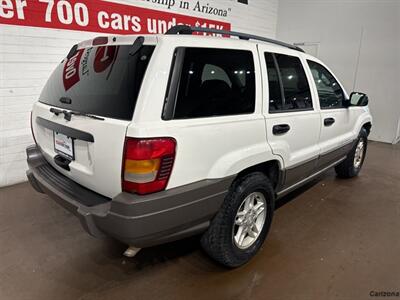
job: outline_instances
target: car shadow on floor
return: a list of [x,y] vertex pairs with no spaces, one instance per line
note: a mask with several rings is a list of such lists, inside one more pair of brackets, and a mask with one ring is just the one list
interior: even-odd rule
[[[165,244],[144,249],[139,252],[134,258],[126,258],[126,260],[129,264],[133,264],[137,270],[171,261],[191,255],[190,262],[197,265],[208,268],[212,271],[225,270],[224,268],[219,266],[212,262],[202,250],[200,244],[200,239],[201,235],[197,235],[189,238]],[[313,187],[330,174],[329,173],[323,175],[299,188],[280,199],[276,203],[275,210],[279,209],[292,201]],[[123,244],[116,241],[110,241],[105,244],[107,253],[115,258],[119,256],[119,258],[126,249],[126,245]],[[197,261],[195,263],[192,258],[193,256]]]
[[323,178],[327,176],[327,174],[323,175],[320,176],[322,177],[317,178],[298,188],[292,192],[277,200],[275,204],[275,210],[279,209],[280,208],[294,200],[301,195],[306,192],[320,182]]

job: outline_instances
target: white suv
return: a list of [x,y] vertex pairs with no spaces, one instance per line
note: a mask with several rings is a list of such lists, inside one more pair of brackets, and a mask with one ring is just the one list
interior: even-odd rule
[[[349,97],[340,82],[323,63],[294,46],[268,39],[237,33],[179,26],[171,29],[166,35],[101,37],[75,45],[51,76],[34,106],[31,117],[32,129],[36,144],[27,149],[29,169],[27,175],[33,187],[38,191],[49,195],[79,218],[85,230],[95,237],[110,236],[133,247],[128,252],[202,233],[201,243],[206,252],[217,261],[229,267],[237,267],[247,262],[260,248],[268,232],[273,217],[274,201],[334,166],[340,177],[354,177],[360,172],[366,153],[368,135],[372,127],[366,94],[354,93]],[[240,39],[192,35],[195,31],[235,36]]]

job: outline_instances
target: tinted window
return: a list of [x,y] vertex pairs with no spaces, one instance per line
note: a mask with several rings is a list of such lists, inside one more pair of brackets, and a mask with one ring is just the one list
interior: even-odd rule
[[266,58],[269,78],[270,96],[270,112],[288,111],[297,110],[308,110],[313,108],[311,93],[308,81],[300,59],[296,57],[279,54],[271,54],[267,53]]
[[337,81],[333,76],[326,68],[321,65],[317,63],[312,61],[308,61],[309,66],[311,70],[318,92],[321,107],[326,109],[331,108],[339,108],[343,107],[343,102],[345,99],[344,93],[342,89]]
[[285,102],[283,106],[283,110],[302,109],[312,108],[312,101],[310,89],[308,81],[300,59],[296,57],[288,56],[279,54],[275,54],[281,77],[284,93]]
[[196,48],[187,48],[185,51],[183,64],[177,92],[176,103],[174,117],[176,119],[195,118],[253,113],[255,108],[255,83],[254,64],[252,52],[248,51],[218,49]]
[[267,67],[268,72],[269,94],[269,110],[270,112],[274,111],[278,111],[283,108],[284,99],[282,93],[280,80],[279,75],[273,55],[269,53],[267,53],[265,57],[266,57]]
[[221,80],[225,82],[231,87],[232,87],[232,83],[225,71],[221,68],[217,66],[209,64],[207,64],[206,66],[205,64],[202,74],[202,83],[209,80]]
[[110,46],[92,47],[78,50],[70,59],[65,58],[52,74],[44,88],[39,98],[40,102],[54,106],[81,112],[113,118],[128,120],[132,119],[136,101],[147,66],[153,52],[154,46],[144,46],[133,56],[129,55],[130,45],[124,46]]

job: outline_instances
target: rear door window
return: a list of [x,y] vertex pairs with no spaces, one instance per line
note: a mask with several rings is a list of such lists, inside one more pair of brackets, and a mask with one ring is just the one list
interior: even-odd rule
[[273,113],[282,112],[286,112],[306,110],[312,110],[313,106],[310,88],[307,77],[300,59],[297,57],[280,54],[266,53],[265,57],[267,65],[270,97],[269,104],[269,112]]
[[132,119],[136,102],[147,67],[155,46],[143,46],[135,55],[129,55],[132,45],[122,45],[118,46],[103,46],[80,49],[69,59],[64,59],[51,76],[45,86],[38,101],[49,105],[70,110],[117,119],[130,120]]
[[173,113],[173,118],[178,119],[199,118],[253,113],[255,109],[255,72],[253,55],[251,51],[222,49],[198,48],[184,48],[184,58],[179,82],[177,87],[175,103],[175,109]]

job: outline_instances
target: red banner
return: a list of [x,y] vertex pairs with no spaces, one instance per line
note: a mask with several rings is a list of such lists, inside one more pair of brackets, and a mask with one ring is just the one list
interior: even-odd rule
[[39,27],[117,34],[154,34],[163,33],[172,26],[180,24],[225,30],[230,30],[231,26],[229,23],[183,15],[116,3],[100,0],[76,0],[72,1],[60,0],[0,0],[0,23],[14,25]]

